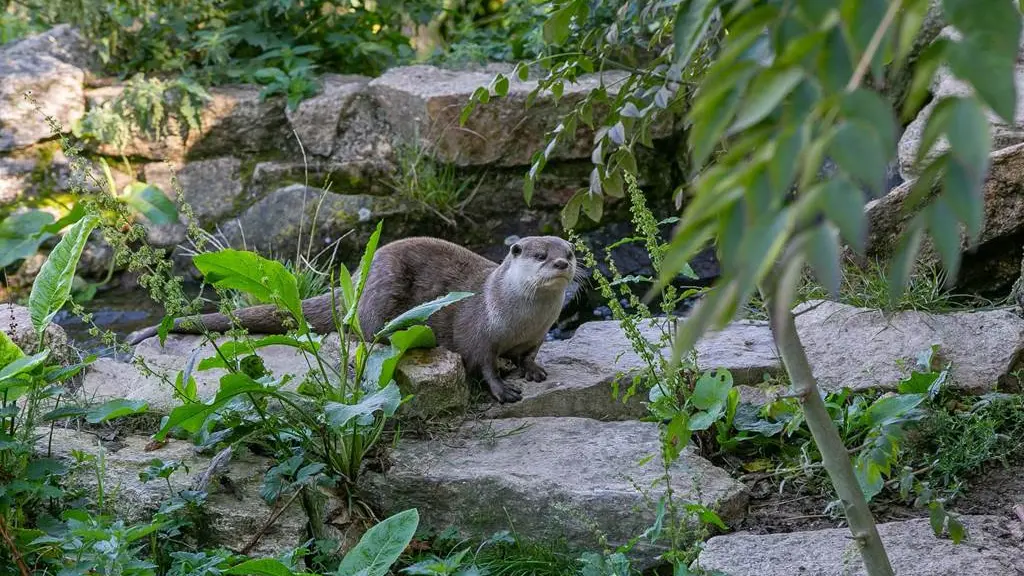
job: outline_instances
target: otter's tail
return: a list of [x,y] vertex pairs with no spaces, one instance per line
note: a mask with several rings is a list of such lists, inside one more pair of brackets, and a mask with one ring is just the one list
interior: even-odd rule
[[[188,334],[223,333],[235,327],[239,327],[256,334],[285,334],[294,321],[288,313],[274,305],[249,306],[235,311],[231,314],[237,322],[222,313],[211,313],[175,319],[174,326],[169,332]],[[331,297],[329,293],[302,301],[303,313],[311,329],[318,333],[327,333],[333,329],[333,318],[331,312]],[[144,340],[158,334],[159,326],[151,326],[131,333],[125,340],[130,345],[135,345]]]

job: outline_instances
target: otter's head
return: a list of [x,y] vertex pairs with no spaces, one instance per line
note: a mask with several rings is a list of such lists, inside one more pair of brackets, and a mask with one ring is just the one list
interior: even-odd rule
[[506,269],[506,276],[511,282],[520,286],[527,292],[534,292],[539,290],[563,292],[576,275],[576,261],[572,245],[566,240],[553,236],[534,236],[522,238],[511,246],[503,264]]

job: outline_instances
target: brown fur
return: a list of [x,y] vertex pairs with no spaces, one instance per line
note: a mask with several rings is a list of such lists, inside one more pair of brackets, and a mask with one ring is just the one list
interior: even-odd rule
[[[435,238],[417,237],[395,241],[380,248],[375,254],[358,307],[359,323],[365,337],[370,340],[387,322],[414,306],[457,291],[467,291],[475,294],[436,312],[426,321],[436,336],[438,345],[460,354],[469,373],[482,375],[494,397],[501,402],[521,400],[521,390],[505,382],[498,373],[497,361],[500,356],[512,360],[527,379],[542,382],[546,377],[546,371],[536,363],[535,356],[546,334],[560,314],[566,287],[575,274],[576,266],[571,244],[559,237],[525,237],[512,246],[502,263],[498,264],[455,244]],[[240,309],[234,312],[239,324],[252,333],[285,333],[284,313],[271,304]],[[312,329],[321,334],[334,330],[330,293],[303,301],[303,312]],[[230,319],[222,314],[206,314],[198,317],[203,326],[187,326],[184,319],[176,320],[173,332],[194,333],[228,331],[232,326]],[[131,335],[128,342],[136,343],[157,333],[153,327]]]

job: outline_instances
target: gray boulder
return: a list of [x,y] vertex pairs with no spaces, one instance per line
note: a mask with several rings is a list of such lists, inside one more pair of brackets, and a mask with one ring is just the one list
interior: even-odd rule
[[[598,548],[597,532],[604,533],[612,547],[644,532],[655,519],[654,505],[665,489],[658,479],[664,476],[657,425],[630,421],[605,423],[583,418],[528,418],[481,421],[463,426],[454,438],[431,440],[401,439],[390,458],[391,466],[386,472],[364,475],[364,487],[386,515],[412,507],[419,509],[421,529],[439,531],[453,528],[465,535],[485,536],[514,527],[519,534],[540,541],[563,541],[576,550]],[[671,485],[677,502],[697,502],[716,509],[725,522],[736,520],[744,513],[748,497],[747,488],[688,449],[672,467]],[[641,563],[648,563],[663,549],[641,542],[635,550]],[[643,465],[636,464],[646,456],[655,457]]]
[[[11,303],[0,304],[0,328],[27,356],[39,352],[39,338],[32,324],[30,312],[28,308]],[[63,328],[52,322],[43,333],[43,346],[50,349],[49,363],[67,366],[79,361],[80,357],[77,351],[69,341],[66,333]]]
[[180,169],[174,170],[166,163],[162,162],[147,164],[144,169],[146,182],[158,186],[172,201],[176,201],[176,192],[172,184],[172,175],[181,188],[184,199],[190,206],[200,225],[205,226],[218,222],[237,211],[243,199],[243,184],[240,172],[242,162],[233,156],[224,157],[185,163]]
[[[898,152],[901,176],[906,180],[915,179],[919,176],[915,163],[925,126],[932,113],[940,100],[945,97],[966,96],[974,93],[969,84],[957,78],[946,66],[938,68],[932,83],[931,90],[934,99],[918,113],[917,117],[908,125],[899,141]],[[994,151],[1024,142],[1024,101],[1018,99],[1013,122],[1007,123],[986,107],[986,114],[990,123]],[[1017,93],[1024,91],[1024,48],[1018,54],[1014,80]],[[949,143],[942,136],[926,155],[926,159],[933,159],[949,148]],[[939,36],[950,39],[959,39],[959,35],[953,27],[944,28]]]
[[[138,476],[155,458],[167,462],[180,462],[185,465],[169,477],[170,488],[175,493],[192,488],[193,482],[210,468],[211,456],[197,454],[189,442],[170,439],[167,444],[150,449],[148,437],[128,436],[113,442],[101,443],[94,434],[58,428],[53,430],[53,442],[49,441],[49,428],[39,430],[38,452],[70,463],[74,461],[73,450],[96,455],[102,443],[105,454],[104,487],[107,501],[118,513],[118,518],[128,523],[146,522],[171,495],[163,478],[143,483]],[[207,522],[209,541],[203,542],[204,546],[222,545],[239,552],[264,526],[276,510],[259,495],[265,472],[274,464],[271,460],[248,454],[234,453],[227,467],[206,486],[209,496],[201,512]],[[255,556],[276,555],[295,548],[307,539],[307,518],[298,502],[293,502],[266,530],[250,553]],[[83,469],[69,477],[71,485],[93,490],[97,487],[96,474],[90,469]],[[222,489],[219,475],[226,476],[234,490]],[[324,509],[331,509],[338,503],[333,503]]]
[[[561,117],[595,88],[605,85],[612,96],[615,92],[616,80],[621,80],[625,74],[616,72],[581,76],[576,83],[566,85],[560,102],[549,92],[540,93],[529,109],[525,107],[527,94],[537,86],[534,80],[524,82],[515,77],[511,78],[508,94],[477,107],[464,126],[459,126],[459,118],[472,93],[479,87],[488,85],[495,76],[494,72],[445,70],[431,66],[418,65],[391,69],[369,84],[386,121],[407,140],[418,139],[437,160],[462,166],[477,165],[523,166],[529,164],[533,153],[544,149],[548,141],[547,133],[555,128]],[[550,160],[583,159],[591,156],[594,132],[581,123],[574,137],[550,155]],[[671,124],[657,126],[654,137],[670,134]],[[604,110],[594,110],[595,121],[600,122]],[[505,74],[511,77],[511,69],[506,69]]]
[[286,110],[286,115],[291,126],[308,154],[326,157],[332,154],[340,125],[344,119],[351,115],[353,102],[364,90],[370,79],[364,76],[350,75],[326,74],[320,77],[321,87],[319,94],[300,102],[295,110]]
[[[44,52],[25,52],[16,43],[0,49],[0,152],[27,147],[56,135],[45,118],[49,117],[59,123],[61,132],[69,131],[72,125],[83,116],[85,110],[83,70]],[[25,97],[26,93],[31,97],[31,101]]]
[[[647,366],[633,348],[618,321],[597,321],[582,324],[570,339],[545,342],[538,354],[538,360],[547,370],[548,378],[541,383],[528,382],[520,378],[509,378],[523,388],[523,399],[516,403],[494,406],[487,413],[493,417],[576,416],[607,420],[636,419],[646,414],[644,385],[640,386],[640,392],[624,403],[613,395],[613,385],[618,382],[620,398],[631,384],[633,376],[641,373]],[[754,384],[762,380],[765,373],[775,374],[781,371],[768,326],[764,322],[739,321],[718,332],[710,334],[697,345],[697,361],[700,369],[728,368],[737,385]],[[640,326],[642,335],[650,344],[652,353],[657,354],[662,350],[660,342],[662,333],[661,325],[644,323]],[[666,349],[662,353],[668,358],[670,351]]]
[[[936,538],[927,519],[880,524],[878,529],[895,573],[901,576],[942,576],[963,575],[1016,576],[1024,573],[1024,556],[1021,542],[1012,537],[1004,519],[992,516],[970,516],[961,518],[969,531],[969,538],[957,545],[947,538]],[[713,537],[706,543],[695,564],[701,569],[724,576],[790,576],[800,574],[820,576],[867,576],[861,558],[848,528],[815,531],[760,535],[741,533]]]
[[[961,254],[963,258],[957,285],[964,290],[990,293],[1008,289],[1019,273],[1021,236],[1024,231],[1024,196],[1021,192],[1021,184],[1024,180],[1024,144],[1017,144],[997,151],[991,155],[991,166],[983,187],[984,207],[984,226],[976,246],[968,248],[966,233],[961,230]],[[902,208],[914,183],[907,182],[883,197],[868,203],[865,208],[868,223],[867,256],[874,258],[887,258],[894,254],[898,239],[905,229],[912,214]],[[940,260],[929,237],[922,243],[921,264],[936,264]]]
[[933,344],[938,344],[941,359],[953,362],[950,377],[955,388],[974,393],[990,391],[1001,385],[1014,387],[1019,385],[1013,374],[1020,366],[1020,357],[1024,347],[1024,320],[1008,310],[977,311],[940,314],[907,311],[891,314],[826,301],[806,303],[795,308],[797,328],[819,386],[829,392],[846,386],[856,390],[875,389],[891,390],[915,368],[916,358]]
[[9,57],[27,57],[37,54],[43,54],[80,69],[91,75],[97,73],[102,65],[95,44],[91,42],[77,29],[67,24],[61,24],[41,33],[26,37],[0,48]]

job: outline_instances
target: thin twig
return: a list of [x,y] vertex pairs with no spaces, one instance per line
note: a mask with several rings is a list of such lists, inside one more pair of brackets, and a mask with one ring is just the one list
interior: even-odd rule
[[0,514],[0,534],[10,550],[22,576],[29,576],[32,574],[20,553],[15,543],[9,534],[5,518],[3,514]]
[[305,489],[301,487],[291,495],[291,496],[278,510],[274,511],[257,533],[253,537],[240,551],[239,554],[248,555],[251,550],[266,532],[280,516]]
[[846,88],[846,92],[852,92],[859,87],[872,61],[880,46],[882,39],[894,20],[902,4],[901,0],[892,1],[879,26],[874,33],[853,74]]

